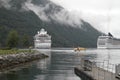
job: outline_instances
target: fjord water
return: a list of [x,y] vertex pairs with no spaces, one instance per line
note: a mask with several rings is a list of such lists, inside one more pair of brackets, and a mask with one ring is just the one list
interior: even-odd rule
[[1,73],[0,76],[0,80],[80,80],[80,78],[75,75],[74,72],[74,67],[80,63],[78,58],[75,58],[75,53],[74,55],[73,50],[58,50],[54,49],[56,50],[38,50],[44,53],[50,57],[45,59],[35,61],[21,66],[17,68],[4,73]]
[[44,59],[35,61],[33,62],[27,63],[9,71],[7,71],[3,73],[0,74],[0,80],[80,80],[80,78],[74,74],[74,67],[80,65],[81,55],[84,55],[85,58],[89,58],[97,61],[101,61],[108,60],[109,58],[109,63],[115,64],[119,64],[120,62],[120,50],[118,49],[111,50],[103,49],[88,49],[84,51],[76,52],[73,51],[73,49],[53,49],[49,50],[38,50],[49,55],[49,58]]

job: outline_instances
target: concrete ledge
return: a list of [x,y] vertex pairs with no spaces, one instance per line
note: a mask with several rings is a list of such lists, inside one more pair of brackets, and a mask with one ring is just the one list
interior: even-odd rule
[[94,80],[91,76],[87,74],[82,70],[81,70],[76,67],[74,69],[75,74],[81,78],[83,80]]

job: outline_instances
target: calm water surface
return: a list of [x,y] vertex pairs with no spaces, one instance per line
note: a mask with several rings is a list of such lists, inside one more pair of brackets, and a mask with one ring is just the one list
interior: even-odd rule
[[11,70],[0,74],[0,80],[80,80],[80,78],[75,75],[74,72],[74,67],[80,64],[81,56],[82,55],[84,55],[85,58],[89,58],[94,60],[103,62],[101,61],[109,60],[109,63],[114,64],[119,64],[120,62],[120,50],[118,49],[113,50],[99,49],[87,49],[86,51],[76,52],[72,51],[74,50],[68,49],[53,49],[51,50],[40,50],[40,51],[49,55],[49,58],[44,59],[28,63],[16,68],[16,69]]
[[44,59],[36,61],[30,63],[19,67],[13,70],[0,74],[0,80],[80,80],[80,78],[75,75],[74,72],[74,68],[75,66],[80,64],[79,58],[75,58],[75,53],[74,55],[73,50],[50,50],[52,51],[48,50],[41,50],[42,52],[47,54],[48,56],[49,54],[49,58]]

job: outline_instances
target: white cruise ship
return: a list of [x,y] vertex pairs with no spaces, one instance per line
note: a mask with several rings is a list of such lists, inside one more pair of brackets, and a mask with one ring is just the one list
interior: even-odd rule
[[111,49],[115,49],[120,48],[120,39],[116,38],[115,38],[110,34],[112,33],[108,33],[108,35],[104,36],[99,36],[97,42],[97,48],[102,48]]
[[51,37],[48,33],[47,35],[47,30],[46,32],[43,28],[39,31],[38,32],[34,37],[34,47],[37,48],[42,49],[46,49],[51,48]]

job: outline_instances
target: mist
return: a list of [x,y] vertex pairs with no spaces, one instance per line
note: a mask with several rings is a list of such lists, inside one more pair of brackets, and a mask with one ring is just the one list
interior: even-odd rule
[[63,7],[68,11],[71,13],[75,13],[79,14],[76,16],[80,16],[80,18],[90,23],[92,26],[100,31],[101,31],[107,34],[109,32],[110,32],[114,35],[112,36],[119,37],[120,39],[120,26],[119,28],[120,22],[120,0],[50,0],[57,4]]
[[0,7],[3,7],[8,9],[11,8],[11,5],[8,3],[12,0],[0,0]]
[[[53,22],[53,20],[57,22],[58,23],[68,25],[68,26],[80,28],[82,23],[81,24],[81,20],[80,16],[77,16],[76,13],[71,13],[69,12],[65,9],[57,4],[56,5],[53,1],[47,0],[46,0],[44,4],[34,4],[33,1],[35,0],[23,0],[23,1],[19,1],[24,3],[18,3],[21,4],[21,9],[18,10],[21,11],[33,11],[42,21],[49,22],[52,20]],[[14,6],[15,7],[11,7],[14,5],[9,3],[13,1],[14,0],[0,0],[0,7],[3,7],[7,9],[18,9]],[[24,1],[26,2],[22,2]],[[52,9],[51,7],[52,5]]]
[[[33,11],[40,19],[44,21],[49,22],[52,20],[54,20],[59,23],[61,24],[65,24],[70,26],[73,27],[81,28],[81,23],[82,25],[81,19],[89,23],[95,28],[98,30],[103,32],[107,34],[109,32],[110,32],[116,37],[120,37],[120,27],[119,29],[120,21],[120,1],[118,0],[96,0],[89,0],[91,1],[85,0],[52,0],[46,0],[47,4],[46,2],[43,6],[43,4],[35,4],[31,2],[34,0],[26,0],[26,2],[22,3],[22,6],[21,10],[24,11]],[[0,6],[4,7],[8,9],[11,9],[10,1],[13,1],[11,0],[0,0]],[[59,7],[59,8],[55,6],[54,5],[60,6]],[[51,7],[52,5],[52,9]],[[48,11],[50,12],[47,12]]]
[[[52,20],[54,20],[59,23],[61,24],[65,24],[73,27],[77,27],[80,28],[82,23],[81,24],[81,19],[77,17],[80,17],[78,16],[74,13],[70,13],[66,10],[63,8],[59,6],[59,7],[54,6],[55,4],[51,2],[47,1],[49,2],[47,3],[43,6],[42,4],[38,5],[33,4],[32,1],[33,0],[27,0],[23,6],[24,9],[33,11],[33,12],[37,14],[35,15],[38,15],[40,19],[44,21],[49,22]],[[51,10],[51,6],[52,4],[52,8]],[[50,11],[48,12],[45,11]]]

